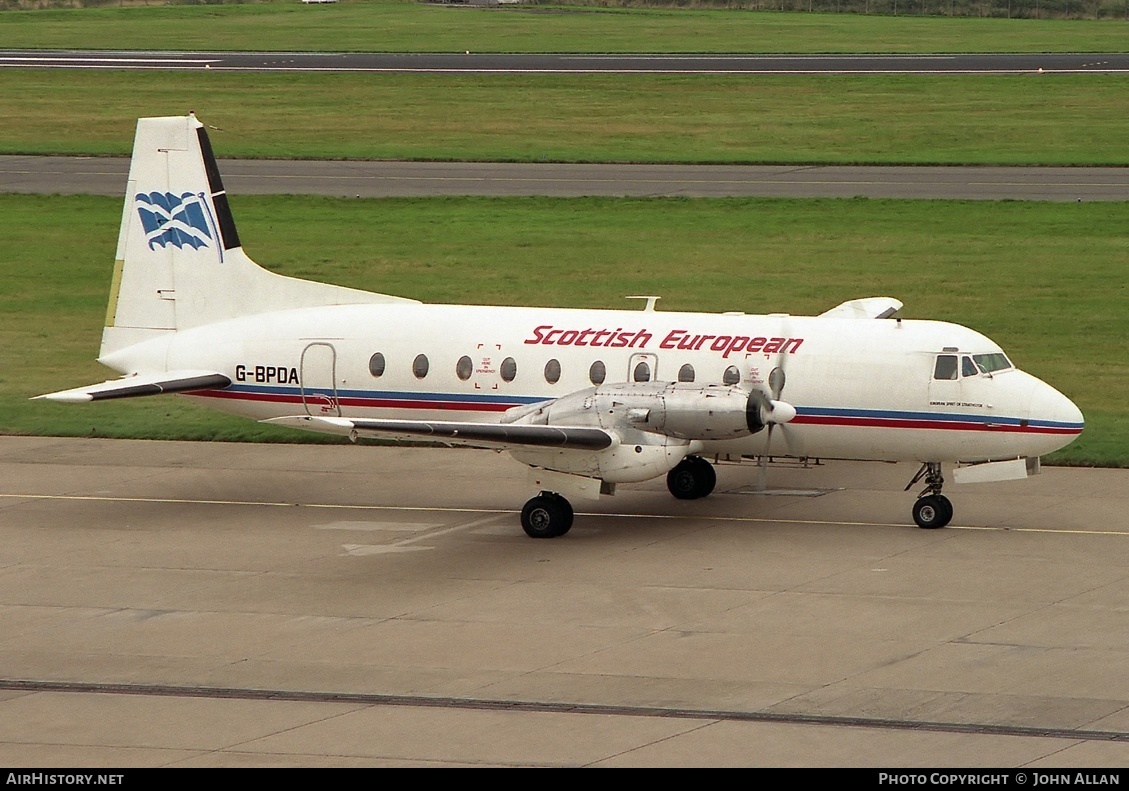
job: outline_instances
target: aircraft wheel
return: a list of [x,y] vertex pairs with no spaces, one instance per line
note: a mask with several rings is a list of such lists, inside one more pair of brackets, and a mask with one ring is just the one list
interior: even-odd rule
[[568,500],[558,494],[544,492],[526,502],[521,514],[521,524],[527,535],[533,538],[550,538],[562,536],[569,531],[573,522],[573,510]]
[[668,489],[673,496],[679,499],[695,499],[707,496],[712,492],[716,484],[716,473],[712,465],[704,459],[694,456],[687,456],[668,473],[667,480]]
[[945,496],[937,494],[921,497],[915,503],[913,509],[913,519],[920,528],[929,529],[941,528],[947,525],[951,521],[954,511],[952,504]]

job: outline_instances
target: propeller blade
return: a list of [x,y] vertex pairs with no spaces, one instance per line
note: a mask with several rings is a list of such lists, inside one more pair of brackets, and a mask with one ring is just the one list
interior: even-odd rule
[[758,477],[757,490],[762,492],[766,490],[767,484],[767,469],[768,449],[771,443],[772,435],[775,424],[770,422],[767,427],[766,443],[765,450],[760,457],[758,461]]
[[783,426],[796,417],[797,411],[795,407],[781,399],[783,389],[786,383],[785,364],[788,356],[782,352],[778,352],[775,365],[768,377],[768,387],[771,397],[765,399],[762,408],[763,421],[767,427],[766,441],[764,450],[758,461],[759,470],[758,483],[758,491],[765,491],[767,487],[767,460],[771,452],[773,431],[776,425],[780,425],[789,454],[793,453],[790,433]]

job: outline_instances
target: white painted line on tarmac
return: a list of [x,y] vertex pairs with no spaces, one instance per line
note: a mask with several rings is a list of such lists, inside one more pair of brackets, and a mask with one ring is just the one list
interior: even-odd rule
[[435,549],[433,546],[414,546],[418,541],[434,539],[450,533],[462,532],[495,522],[509,514],[503,513],[497,513],[444,528],[442,525],[421,525],[421,527],[440,528],[431,530],[420,535],[405,538],[382,545],[358,545],[354,544],[342,545],[346,555],[363,556]]
[[299,507],[325,509],[363,510],[417,512],[488,513],[516,513],[518,509],[483,509],[410,506],[387,506],[360,504],[301,503],[273,501],[251,501],[142,497],[119,497],[92,495],[57,495],[0,493],[0,498],[91,501],[96,502],[178,504],[271,507]]
[[[119,497],[88,495],[57,495],[0,493],[0,498],[11,499],[82,501],[89,502],[211,505],[226,506],[303,508],[414,513],[488,514],[492,517],[452,526],[446,530],[427,534],[400,542],[405,543],[461,530],[490,522],[498,515],[517,514],[521,509],[495,509],[429,506],[398,506],[354,504],[307,503],[169,498]],[[772,517],[724,516],[701,514],[652,514],[596,512],[576,512],[575,516],[582,517],[753,523],[818,526],[907,528],[913,526],[907,523],[830,520],[812,520]],[[1129,531],[1052,528],[1019,527],[1002,525],[992,526],[948,525],[943,530],[1062,534],[1129,537]]]
[[0,64],[7,63],[62,64],[73,64],[77,67],[85,67],[89,64],[163,64],[192,65],[214,63],[221,62],[217,59],[148,58],[130,57],[87,57],[69,58],[45,56],[0,56]]
[[314,529],[323,530],[365,531],[372,532],[376,531],[389,532],[418,532],[440,528],[445,526],[441,523],[389,522],[336,521],[331,523],[314,525]]

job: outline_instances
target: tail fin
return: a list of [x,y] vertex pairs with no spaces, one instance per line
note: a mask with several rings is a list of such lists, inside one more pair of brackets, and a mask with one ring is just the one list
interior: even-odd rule
[[187,117],[139,118],[121,223],[112,285],[100,357],[158,335],[240,316],[288,308],[343,304],[407,301],[400,298],[280,276],[259,267],[243,252],[227,197],[205,127],[190,113]]

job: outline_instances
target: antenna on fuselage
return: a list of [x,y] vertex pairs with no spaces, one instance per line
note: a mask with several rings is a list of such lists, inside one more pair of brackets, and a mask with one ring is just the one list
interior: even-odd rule
[[652,296],[634,295],[632,296],[626,296],[625,299],[633,299],[646,300],[646,303],[643,309],[644,312],[654,312],[657,301],[662,298],[659,296]]

